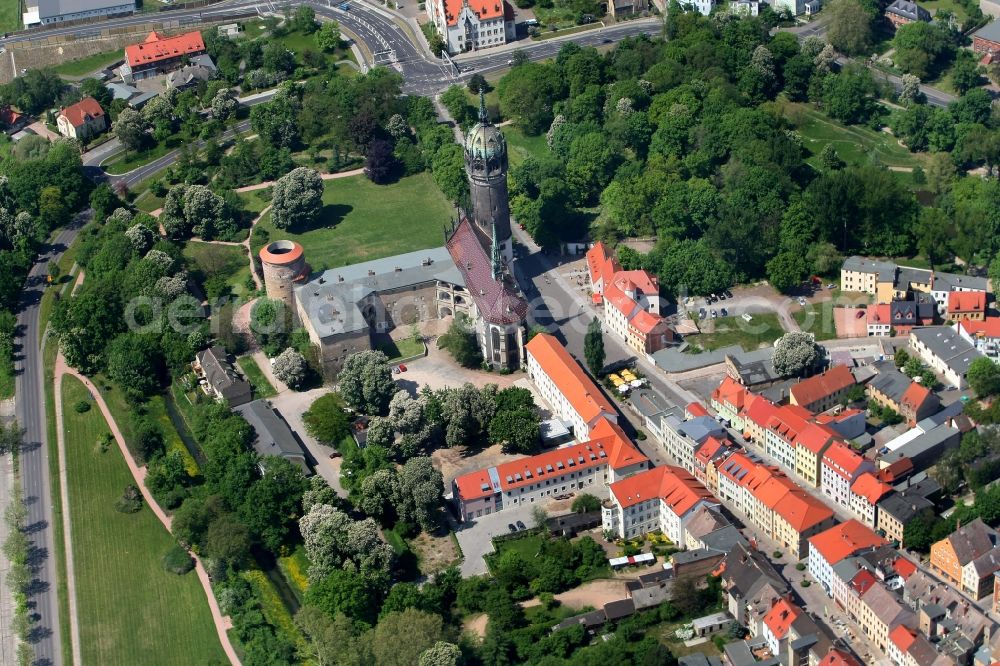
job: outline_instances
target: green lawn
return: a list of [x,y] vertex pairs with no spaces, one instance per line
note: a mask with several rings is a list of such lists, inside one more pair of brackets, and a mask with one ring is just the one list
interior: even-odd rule
[[811,154],[807,161],[814,166],[819,166],[819,156],[825,146],[832,143],[841,159],[852,164],[864,164],[870,161],[871,156],[877,156],[880,161],[887,166],[911,167],[923,165],[924,156],[911,153],[899,144],[891,134],[884,132],[877,132],[863,126],[845,126],[804,104],[787,103],[785,107],[786,116],[802,137],[803,145]]
[[54,71],[58,74],[75,77],[86,76],[104,68],[124,58],[124,51],[120,49],[99,53],[66,62],[54,67]]
[[817,341],[836,339],[837,335],[833,315],[833,300],[803,309],[797,309],[790,314],[803,331],[813,333]]
[[143,212],[150,213],[163,207],[164,198],[154,195],[151,190],[147,189],[137,196],[133,203],[137,209]]
[[250,356],[245,356],[237,359],[237,363],[247,378],[253,388],[254,398],[268,398],[277,395],[277,392],[262,371],[254,358]]
[[247,282],[250,277],[249,261],[243,247],[191,241],[185,244],[182,253],[195,274],[196,279],[203,284],[211,283],[209,293],[231,293],[240,294],[246,291]]
[[507,125],[502,129],[508,148],[508,157],[512,166],[517,166],[530,156],[539,157],[549,154],[549,149],[545,135],[533,136],[527,136],[517,127],[513,125]]
[[487,565],[491,565],[494,560],[498,560],[505,553],[509,551],[513,551],[517,553],[525,560],[530,561],[537,556],[546,537],[540,533],[527,534],[528,535],[513,539],[502,540],[495,543],[496,552],[485,557]]
[[114,503],[133,479],[115,444],[102,453],[95,443],[109,431],[106,423],[97,408],[79,415],[72,406],[90,395],[76,378],[66,377],[63,386],[69,501],[72,522],[75,576],[84,664],[179,664],[222,662],[226,659],[214,629],[205,594],[194,572],[181,577],[163,570],[161,558],[173,544],[172,538],[146,505],[138,514],[124,514],[114,510]]
[[422,341],[409,338],[398,340],[391,340],[381,344],[377,345],[377,349],[383,351],[391,362],[424,354],[425,346]]
[[297,55],[299,63],[303,63],[302,53],[308,50],[323,54],[327,62],[336,62],[344,60],[357,61],[350,49],[338,48],[332,53],[322,52],[316,42],[315,34],[306,34],[299,31],[293,31],[277,38],[271,38],[267,41],[280,43]]
[[[763,345],[771,344],[784,333],[776,314],[770,313],[755,313],[751,322],[745,322],[741,317],[721,317],[715,320],[715,328],[713,332],[686,336],[685,340],[693,346],[697,346],[704,350],[712,350],[736,344],[740,345],[747,351],[756,349]],[[701,324],[705,329],[707,320]]]
[[421,173],[388,185],[376,185],[362,175],[347,178],[325,181],[321,219],[309,229],[277,230],[266,213],[254,229],[251,245],[254,254],[270,239],[284,238],[299,242],[304,247],[306,259],[315,272],[326,269],[428,248],[438,247],[443,244],[442,228],[454,217],[454,210],[427,173]]
[[959,3],[954,0],[936,0],[928,1],[922,0],[919,4],[933,15],[940,11],[951,11],[956,17],[959,24],[963,23],[968,17],[968,13]]
[[534,40],[539,41],[546,40],[592,30],[602,27],[599,23],[591,23],[589,24],[581,25],[564,28],[555,31],[549,30],[542,31]]
[[21,4],[18,0],[4,0],[0,5],[0,32],[12,32],[21,29],[21,15],[22,11]]
[[[536,5],[533,9],[535,16],[538,21],[540,29],[544,32],[550,31],[551,26],[555,25],[559,28],[565,28],[575,26],[576,13],[572,7],[566,6],[554,6],[546,8]],[[563,5],[560,1],[558,4]]]
[[165,155],[185,143],[185,139],[179,135],[174,134],[163,141],[146,150],[138,152],[134,151],[123,152],[113,157],[102,165],[111,176],[126,174],[139,167],[147,164]]

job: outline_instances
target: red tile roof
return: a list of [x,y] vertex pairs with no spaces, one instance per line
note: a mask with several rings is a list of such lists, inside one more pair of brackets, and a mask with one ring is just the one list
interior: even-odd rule
[[865,459],[854,451],[844,442],[838,441],[832,444],[826,451],[823,456],[823,464],[841,476],[853,482],[860,467],[865,463]]
[[597,303],[604,302],[622,314],[632,328],[644,336],[648,336],[659,328],[665,327],[665,320],[657,314],[652,313],[641,307],[628,292],[633,292],[638,298],[639,293],[650,296],[658,296],[659,290],[658,280],[655,276],[644,270],[624,271],[621,266],[603,242],[597,242],[588,250],[586,257],[591,284],[602,283],[603,297],[596,294],[593,300]]
[[812,418],[812,414],[802,406],[794,405],[785,405],[778,408],[775,414],[767,424],[767,428],[775,433],[785,440],[790,442],[795,440],[799,433],[805,430],[808,425],[808,420]]
[[915,412],[928,400],[932,398],[933,395],[930,389],[916,382],[912,382],[908,388],[904,392],[900,400],[900,405],[907,407]]
[[725,447],[729,445],[728,441],[724,442],[718,439],[713,436],[709,436],[701,446],[695,451],[695,458],[703,466],[707,466],[708,462],[721,450]]
[[860,666],[860,664],[850,653],[837,649],[832,649],[818,662],[817,666]]
[[889,639],[903,654],[907,654],[909,649],[915,641],[917,635],[915,631],[902,624],[898,624],[889,634]]
[[804,380],[791,387],[790,394],[798,405],[807,406],[845,389],[856,383],[854,377],[849,368],[845,366],[837,366],[827,371]]
[[703,416],[708,416],[709,414],[706,408],[700,402],[691,402],[685,408],[687,413],[690,414],[691,418],[695,418]]
[[86,97],[76,103],[66,107],[61,110],[60,115],[65,116],[72,126],[78,128],[84,126],[90,118],[98,118],[104,116],[104,111],[96,100],[91,97]]
[[711,396],[714,401],[729,405],[734,408],[738,412],[744,408],[748,393],[745,387],[731,377],[727,375],[716,389],[714,389]]
[[912,460],[904,457],[892,463],[887,467],[883,468],[878,471],[878,477],[883,481],[892,484],[908,476],[915,469]]
[[893,566],[894,570],[905,580],[907,579],[917,571],[917,565],[908,559],[900,556],[894,561]]
[[125,46],[125,55],[129,66],[133,67],[153,63],[186,55],[197,54],[206,50],[200,31],[194,31],[170,37],[164,37],[153,30],[142,43]]
[[809,538],[809,542],[831,567],[845,558],[865,550],[887,544],[888,542],[859,521],[851,519],[824,531]]
[[641,333],[647,335],[654,332],[657,328],[666,324],[664,319],[645,310],[639,310],[633,317],[630,322],[631,326]]
[[870,504],[874,505],[892,490],[891,486],[881,481],[873,473],[867,472],[860,475],[851,486],[851,492],[857,495],[864,497]]
[[982,321],[962,321],[959,325],[968,333],[973,337],[988,338],[1000,338],[1000,317],[988,317]]
[[608,248],[604,243],[599,241],[592,246],[586,254],[586,258],[591,281],[596,282],[600,280],[604,280],[604,286],[610,284],[615,273],[621,270],[621,267],[613,256],[608,252]]
[[621,271],[620,269],[616,276],[616,281],[620,280],[631,285],[631,289],[637,289],[642,293],[648,295],[659,295],[659,287],[657,278],[650,273],[644,270]]
[[750,394],[747,398],[747,402],[744,412],[745,417],[760,427],[765,428],[772,417],[778,413],[779,407],[762,395]]
[[833,517],[833,511],[822,502],[796,485],[774,508],[776,513],[800,534]]
[[463,218],[446,244],[447,248],[463,277],[469,293],[474,301],[481,316],[489,322],[498,325],[511,325],[523,322],[527,314],[528,304],[516,291],[515,287],[504,277],[498,280],[493,277],[491,258],[487,253],[468,218]]
[[[472,10],[480,20],[487,20],[499,18],[505,15],[505,2],[502,0],[469,0],[468,4]],[[463,0],[445,0],[445,12],[447,21],[449,26],[456,25],[463,6]]]
[[868,324],[891,324],[891,319],[890,304],[874,304],[872,305],[868,305],[866,311],[866,317]]
[[963,312],[978,313],[985,312],[986,304],[986,292],[978,292],[953,291],[948,293],[947,309],[948,313]]
[[787,635],[789,630],[794,622],[802,613],[801,609],[786,599],[780,597],[772,606],[770,610],[764,618],[764,623],[776,639],[781,640]]
[[[576,471],[606,465],[614,470],[649,461],[627,438],[618,426],[602,418],[595,428],[591,441],[546,452],[497,465],[494,469],[499,481],[499,491],[505,491],[525,486]],[[459,476],[454,480],[461,498],[466,501],[489,496],[495,492],[491,484],[490,467]]]
[[651,499],[659,499],[666,504],[676,516],[684,516],[702,501],[717,503],[711,492],[706,488],[692,475],[682,468],[671,466],[660,466],[634,475],[610,485],[610,491],[622,507],[626,508]]
[[525,346],[526,352],[538,363],[542,370],[555,384],[574,410],[580,415],[583,420],[589,423],[602,414],[614,415],[617,411],[583,369],[572,357],[558,340],[550,334],[538,333]]
[[4,124],[8,126],[12,126],[20,120],[23,115],[15,111],[8,105],[5,105],[0,108],[0,123]]
[[869,569],[860,569],[850,581],[850,587],[856,592],[859,597],[864,595],[876,582],[876,577]]
[[808,423],[802,431],[798,433],[795,443],[796,447],[802,447],[817,456],[821,454],[829,443],[839,435],[830,427],[816,423]]

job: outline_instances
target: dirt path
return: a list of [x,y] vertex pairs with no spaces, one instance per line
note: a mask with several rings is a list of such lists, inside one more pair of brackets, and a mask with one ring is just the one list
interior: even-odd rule
[[[578,587],[559,594],[554,595],[555,599],[567,606],[578,609],[588,606],[596,608],[601,608],[608,603],[626,598],[625,579],[600,579],[585,583]],[[521,603],[522,607],[527,608],[541,604],[539,598],[534,598]]]
[[62,389],[63,373],[59,371],[60,365],[65,365],[61,354],[59,354],[54,378],[55,404],[55,414],[57,425],[57,449],[64,543],[70,626],[71,651],[74,665],[82,664],[82,650],[80,640],[78,609],[75,581],[75,569],[72,545],[72,535],[68,489],[66,455],[66,447],[64,438]]
[[[333,180],[364,174],[364,167],[356,169],[342,172],[320,174],[321,180]],[[238,188],[234,190],[236,193],[261,190],[272,186],[275,181],[265,181],[259,183]]]
[[468,633],[481,639],[485,638],[488,621],[488,615],[483,613],[467,619],[463,624],[463,632]]
[[[147,471],[145,467],[139,467],[136,463],[127,447],[120,430],[101,394],[89,379],[67,365],[61,353],[56,360],[55,371],[57,430],[59,434],[60,452],[60,483],[65,503],[66,473],[62,435],[63,431],[60,388],[63,376],[68,375],[75,377],[85,385],[104,417],[116,441],[128,467],[147,504],[169,533],[172,519],[165,513],[152,496],[144,482]],[[195,563],[195,570],[205,592],[220,642],[232,666],[240,666],[241,662],[230,640],[227,631],[232,628],[232,620],[227,616],[223,616],[214,595],[208,575],[198,556],[189,552]],[[64,506],[64,520],[68,520],[69,511]],[[69,542],[67,529],[67,548]]]

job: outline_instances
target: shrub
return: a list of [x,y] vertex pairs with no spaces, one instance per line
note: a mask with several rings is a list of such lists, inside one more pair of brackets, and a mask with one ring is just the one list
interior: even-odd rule
[[186,574],[194,568],[194,562],[190,555],[184,548],[177,544],[174,544],[163,557],[162,562],[164,569],[172,573],[180,575]]
[[772,555],[773,555],[773,558],[777,559],[782,557],[783,556],[783,552],[779,550],[775,550]]
[[86,400],[80,400],[74,404],[74,410],[78,413],[85,413],[91,409],[91,403]]
[[803,580],[801,584],[803,588],[804,587],[809,587],[811,584],[812,583],[808,580]]
[[142,497],[138,488],[134,485],[128,485],[123,492],[122,496],[115,502],[115,509],[120,512],[125,513],[137,513],[142,507]]
[[796,570],[801,571],[805,570],[806,566],[802,563],[800,562],[795,565]]

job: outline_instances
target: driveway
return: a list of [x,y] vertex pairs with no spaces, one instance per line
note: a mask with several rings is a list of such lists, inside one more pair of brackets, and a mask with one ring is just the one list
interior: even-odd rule
[[302,416],[316,399],[329,392],[327,388],[319,388],[303,392],[286,391],[269,399],[271,406],[277,411],[299,438],[316,461],[315,470],[317,474],[327,481],[339,495],[346,497],[347,493],[340,481],[340,470],[342,458],[329,459],[331,448],[320,443],[307,433]]
[[485,574],[488,570],[483,556],[494,552],[492,537],[510,533],[508,525],[520,520],[529,528],[536,525],[531,511],[536,505],[531,504],[509,508],[457,526],[455,533],[462,551],[463,559],[460,570],[462,576],[467,577]]

